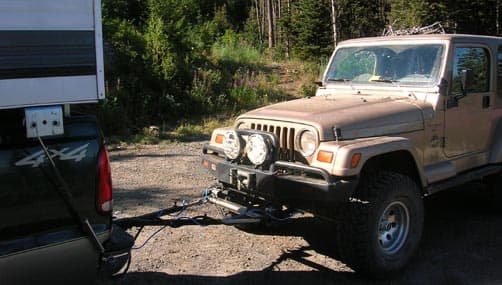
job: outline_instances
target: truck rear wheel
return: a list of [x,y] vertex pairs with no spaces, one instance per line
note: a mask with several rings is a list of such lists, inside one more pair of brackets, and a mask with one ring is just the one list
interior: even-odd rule
[[343,237],[344,242],[337,246],[346,246],[346,253],[347,263],[357,271],[375,278],[392,278],[393,274],[403,269],[416,252],[422,235],[424,214],[423,205],[419,189],[414,181],[408,177],[397,173],[389,172],[380,172],[376,173],[366,173],[348,207],[347,213],[351,216],[346,220],[351,224],[343,226],[345,232],[339,232]]

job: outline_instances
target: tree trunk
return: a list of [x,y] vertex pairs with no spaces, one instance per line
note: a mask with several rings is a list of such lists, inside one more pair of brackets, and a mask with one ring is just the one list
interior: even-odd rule
[[275,43],[274,41],[275,39],[273,21],[273,8],[272,1],[274,0],[267,0],[268,12],[268,46],[269,48],[273,48]]
[[275,34],[274,42],[276,46],[278,42],[279,44],[280,42],[280,36],[281,36],[278,25],[277,26],[278,21],[280,18],[280,1],[282,0],[274,0],[273,11],[273,20],[274,36]]
[[260,0],[261,12],[261,21],[262,27],[261,27],[263,35],[263,39],[264,38],[266,17],[267,13],[267,8],[266,1],[268,0]]
[[334,46],[336,49],[337,43],[337,25],[336,21],[337,19],[336,14],[337,12],[335,6],[335,0],[331,0],[332,19],[333,29],[333,40]]
[[257,25],[259,36],[260,43],[263,43],[263,35],[262,22],[260,16],[260,9],[259,0],[255,0],[255,7],[256,13]]
[[[289,60],[291,57],[291,53],[290,48],[291,50],[290,34],[291,32],[289,26],[286,32],[286,55]],[[287,15],[289,19],[288,21],[290,21],[291,17],[291,0],[287,0]]]

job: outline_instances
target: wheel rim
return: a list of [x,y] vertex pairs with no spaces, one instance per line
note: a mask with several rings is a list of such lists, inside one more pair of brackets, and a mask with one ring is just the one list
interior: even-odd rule
[[386,254],[391,255],[400,250],[404,244],[408,236],[410,227],[410,216],[408,207],[403,203],[399,201],[394,201],[386,207],[382,215],[379,220],[378,233],[378,242],[382,251]]

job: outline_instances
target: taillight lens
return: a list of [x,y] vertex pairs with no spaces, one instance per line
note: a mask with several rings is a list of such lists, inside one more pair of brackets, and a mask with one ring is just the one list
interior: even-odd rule
[[113,207],[112,190],[112,186],[111,171],[109,161],[108,154],[105,147],[103,146],[100,153],[99,158],[99,168],[97,204],[98,211],[102,214],[106,214],[112,211]]

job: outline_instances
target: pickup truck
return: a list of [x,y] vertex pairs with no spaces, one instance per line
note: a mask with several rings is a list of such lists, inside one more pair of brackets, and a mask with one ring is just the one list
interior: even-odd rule
[[91,114],[77,111],[96,108],[96,103],[104,97],[103,55],[102,50],[100,0],[60,0],[42,1],[20,0],[0,0],[0,218],[0,284],[52,284],[67,283],[91,284],[100,276],[112,275],[121,268],[127,259],[133,239],[112,223],[113,200],[110,167],[104,140],[96,117]]
[[202,165],[221,182],[217,194],[220,203],[241,216],[257,208],[266,210],[298,207],[335,221],[332,242],[344,262],[357,271],[378,278],[390,278],[405,267],[417,251],[423,230],[424,213],[423,198],[464,183],[475,181],[485,182],[494,197],[501,197],[502,164],[502,38],[486,36],[453,34],[422,34],[418,35],[396,35],[356,39],[341,42],[334,51],[315,96],[266,106],[241,115],[232,126],[213,130],[210,142],[203,147]]

